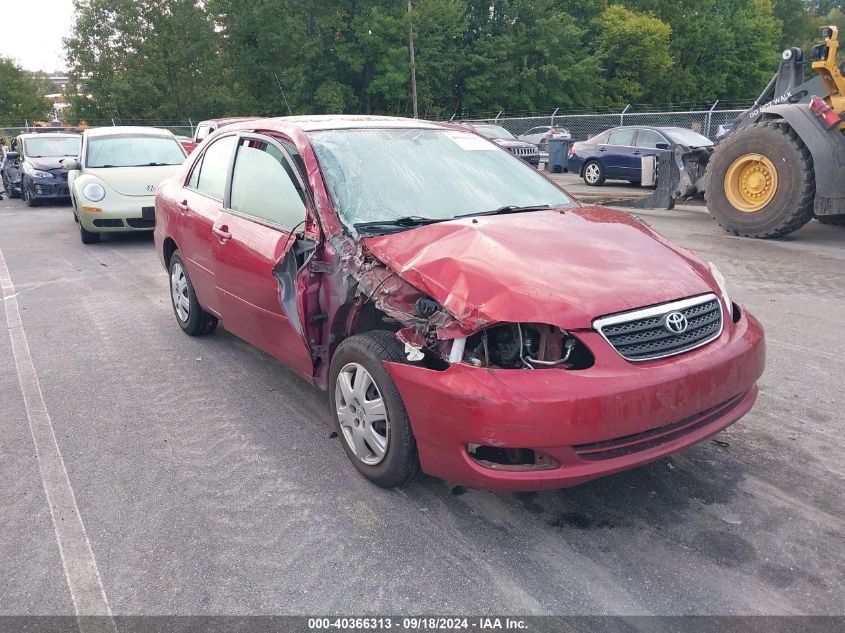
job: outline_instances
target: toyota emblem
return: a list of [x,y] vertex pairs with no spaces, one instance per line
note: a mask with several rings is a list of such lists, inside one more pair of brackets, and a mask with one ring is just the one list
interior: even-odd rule
[[667,331],[673,334],[683,334],[688,328],[688,321],[685,315],[680,312],[675,311],[667,314],[664,320],[664,326]]

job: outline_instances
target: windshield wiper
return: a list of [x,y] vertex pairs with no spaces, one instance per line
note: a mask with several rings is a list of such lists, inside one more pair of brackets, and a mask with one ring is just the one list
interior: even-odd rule
[[397,227],[398,228],[411,228],[450,220],[453,218],[429,218],[418,216],[405,216],[390,220],[381,220],[366,222],[355,223],[354,226],[358,231],[362,230],[367,231],[373,229]]
[[509,205],[503,206],[493,210],[487,211],[469,213],[455,216],[455,218],[471,217],[475,216],[494,215],[525,212],[539,210],[551,209],[552,207],[546,203],[542,205],[525,205],[527,206]]

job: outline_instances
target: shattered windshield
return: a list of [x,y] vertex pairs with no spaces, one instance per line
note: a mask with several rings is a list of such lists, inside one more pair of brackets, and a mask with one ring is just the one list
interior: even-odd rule
[[77,156],[79,152],[81,137],[49,137],[45,136],[40,138],[27,138],[24,143],[26,156],[30,158],[53,157],[64,157]]
[[665,130],[665,132],[673,142],[691,147],[706,147],[715,144],[711,140],[706,137],[691,130],[677,128]]
[[308,134],[330,194],[343,221],[349,227],[362,222],[391,221],[410,216],[434,219],[451,219],[456,216],[481,213],[507,206],[524,207],[548,206],[552,207],[575,206],[573,200],[529,166],[487,140],[469,132],[439,129],[369,129],[320,130]]

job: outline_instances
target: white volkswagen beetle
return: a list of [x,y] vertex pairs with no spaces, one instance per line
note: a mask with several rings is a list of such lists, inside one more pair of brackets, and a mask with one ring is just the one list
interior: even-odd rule
[[79,158],[63,160],[64,167],[69,170],[68,179],[75,221],[79,222],[81,241],[86,244],[98,242],[103,232],[153,231],[155,224],[154,193],[159,184],[174,174],[186,157],[185,151],[172,133],[163,129],[144,127],[104,127],[84,130]]

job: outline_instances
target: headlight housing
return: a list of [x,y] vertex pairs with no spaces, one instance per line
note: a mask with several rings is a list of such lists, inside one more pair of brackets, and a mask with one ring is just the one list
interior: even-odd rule
[[90,182],[83,187],[82,192],[87,199],[93,202],[98,202],[104,199],[106,194],[105,188],[100,184],[96,182]]
[[728,314],[732,316],[733,307],[727,288],[726,280],[716,266],[710,261],[708,265],[711,273],[718,287],[725,304]]
[[36,178],[42,178],[47,179],[54,178],[54,175],[50,172],[43,171],[34,169],[30,173],[31,177]]

